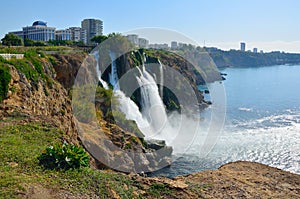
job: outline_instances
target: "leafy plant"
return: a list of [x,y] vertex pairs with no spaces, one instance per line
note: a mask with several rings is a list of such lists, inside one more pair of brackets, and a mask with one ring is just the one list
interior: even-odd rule
[[87,152],[82,148],[84,147],[79,147],[75,145],[64,142],[61,146],[61,144],[56,144],[53,146],[47,147],[45,151],[38,157],[38,159],[41,165],[48,169],[67,169],[84,167],[88,167],[89,165],[89,156]]

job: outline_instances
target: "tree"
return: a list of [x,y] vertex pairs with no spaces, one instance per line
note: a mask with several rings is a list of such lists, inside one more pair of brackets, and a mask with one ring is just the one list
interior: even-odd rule
[[36,41],[26,38],[24,40],[24,46],[46,46],[46,43],[43,41]]
[[23,42],[22,38],[15,35],[11,33],[8,34],[7,33],[3,39],[1,39],[3,45],[10,46],[22,46],[23,44]]
[[94,36],[91,40],[91,41],[99,44],[108,38],[108,37],[104,35],[100,35],[98,36]]
[[73,45],[73,42],[69,40],[50,40],[49,39],[48,44],[55,46],[68,46]]
[[30,39],[26,38],[24,40],[24,45],[27,46],[34,46],[34,41]]

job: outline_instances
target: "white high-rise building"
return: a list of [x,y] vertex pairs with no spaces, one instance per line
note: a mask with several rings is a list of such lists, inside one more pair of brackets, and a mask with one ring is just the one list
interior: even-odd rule
[[11,33],[21,37],[23,39],[29,39],[37,41],[44,41],[55,40],[55,29],[57,28],[51,27],[47,27],[47,23],[46,23],[42,21],[36,21],[31,25],[33,26],[28,26],[21,28],[24,30],[22,31],[9,32]]
[[171,49],[177,49],[178,47],[178,43],[176,41],[172,41],[171,44]]
[[64,30],[56,30],[55,33],[55,39],[58,40],[71,40],[71,31],[68,29]]
[[71,32],[71,40],[75,42],[77,42],[81,41],[85,44],[87,44],[87,33],[86,33],[87,31],[86,30],[79,27],[70,27],[69,29]]
[[86,30],[87,39],[87,43],[90,44],[92,44],[91,40],[94,36],[98,36],[103,34],[103,22],[101,20],[97,19],[84,19],[81,23],[81,28]]
[[149,40],[148,40],[144,38],[138,38],[138,46],[141,48],[148,48],[149,44]]
[[139,40],[138,35],[134,34],[130,34],[125,37],[134,45],[137,46],[139,45]]

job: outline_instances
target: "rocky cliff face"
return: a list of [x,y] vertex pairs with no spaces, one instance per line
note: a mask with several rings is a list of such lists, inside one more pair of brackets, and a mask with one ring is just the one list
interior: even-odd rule
[[[165,156],[163,157],[156,153],[156,149],[150,147],[156,144],[148,146],[146,142],[143,140],[143,136],[133,121],[126,120],[125,116],[118,114],[120,120],[122,120],[122,124],[116,124],[115,119],[111,114],[112,91],[98,88],[96,94],[95,104],[89,101],[90,93],[85,93],[90,89],[89,84],[97,79],[97,73],[95,70],[96,60],[91,56],[83,56],[83,54],[64,54],[60,55],[54,55],[52,60],[53,66],[56,72],[56,79],[63,85],[65,89],[71,91],[76,77],[78,75],[77,80],[88,86],[78,92],[83,102],[75,105],[80,106],[79,109],[83,108],[85,113],[76,116],[78,120],[74,120],[78,128],[78,136],[86,148],[94,159],[94,166],[97,168],[110,168],[126,172],[138,172],[155,170],[162,165],[169,165],[171,160],[170,156],[172,152],[172,148],[161,144],[159,148]],[[89,104],[88,107],[96,107],[97,122],[92,120],[93,111],[88,109],[85,105]],[[80,127],[85,128],[82,131]]]
[[[7,97],[0,106],[0,117],[4,117],[10,115],[23,115],[30,118],[34,118],[42,122],[48,122],[58,127],[65,132],[65,139],[78,144],[77,132],[73,120],[71,106],[71,102],[65,89],[57,82],[53,79],[56,75],[56,74],[52,67],[51,63],[44,58],[37,58],[42,67],[41,76],[33,81],[33,76],[29,78],[24,73],[24,72],[17,68],[20,63],[16,62],[9,63],[6,65],[10,68],[11,80],[9,84],[9,91]],[[31,61],[27,60],[25,61],[31,68],[29,72],[36,70],[35,66]]]
[[[181,93],[182,98],[181,100],[188,103],[192,97],[191,95],[195,95],[197,99],[197,104],[190,104],[194,110],[194,105],[198,105],[202,109],[206,108],[209,104],[204,99],[202,93],[198,90],[197,85],[218,80],[223,80],[219,72],[212,70],[201,74],[201,69],[197,70],[194,65],[184,58],[184,57],[177,54],[164,51],[150,50],[145,50],[141,49],[137,51],[127,53],[117,58],[116,61],[118,76],[124,83],[120,85],[121,89],[125,93],[129,93],[128,88],[136,87],[137,89],[133,94],[132,98],[140,108],[140,90],[138,87],[138,83],[132,75],[128,77],[126,73],[137,73],[134,75],[139,75],[137,71],[133,69],[138,66],[140,67],[144,64],[147,71],[151,71],[155,77],[160,79],[161,72],[163,73],[162,82],[168,82],[169,85],[165,84],[163,87],[158,83],[159,90],[163,89],[163,93],[160,93],[166,108],[171,111],[175,109],[180,109],[181,105],[176,96],[176,93]],[[102,77],[105,81],[109,82],[109,73],[111,73],[111,67],[109,66],[103,73]],[[193,91],[192,93],[187,91],[184,87],[183,81],[190,85]],[[170,71],[172,70],[176,71],[183,77],[181,78],[175,77],[175,73]],[[162,71],[159,69],[161,63],[162,65]],[[168,87],[172,83],[172,88]]]
[[143,184],[148,184],[155,183],[169,187],[174,191],[173,196],[165,194],[160,197],[169,198],[217,198],[285,198],[298,198],[300,191],[300,175],[294,174],[271,167],[262,164],[244,161],[239,161],[237,162],[229,163],[222,166],[216,170],[210,170],[196,173],[185,176],[178,176],[173,179],[159,178],[143,178],[139,176],[132,176],[133,179]]
[[74,54],[57,54],[53,55],[54,59],[53,60],[53,66],[56,72],[56,79],[62,84],[64,88],[68,90],[71,89],[74,84],[74,81],[76,77],[78,71],[87,55],[84,53],[78,53]]
[[[117,125],[108,119],[102,110],[107,105],[104,96],[100,94],[95,106],[99,106],[98,113],[100,117],[98,117],[102,133],[94,134],[77,132],[71,108],[71,102],[66,90],[70,88],[80,65],[84,58],[84,55],[67,55],[55,55],[50,62],[49,57],[26,57],[22,60],[14,60],[0,63],[9,68],[11,79],[7,96],[0,105],[0,117],[1,121],[0,128],[7,124],[12,125],[19,123],[40,122],[53,125],[65,132],[64,139],[74,143],[78,143],[78,137],[81,133],[81,140],[86,146],[90,145],[90,153],[97,159],[105,158],[121,170],[129,170],[129,166],[141,171],[157,167],[169,159],[161,159],[161,163],[156,159],[161,155],[154,152],[163,148],[163,156],[169,156],[173,150],[160,141],[152,141],[145,144],[136,134]],[[215,171],[207,171],[169,179],[161,177],[149,178],[134,174],[127,175],[118,173],[115,175],[126,176],[127,181],[123,181],[118,178],[114,182],[109,178],[104,178],[107,182],[110,192],[103,197],[116,198],[124,197],[124,193],[117,190],[131,190],[133,198],[137,197],[154,198],[160,197],[167,198],[297,198],[300,193],[300,176],[261,164],[246,162],[229,163]],[[39,190],[40,182],[32,181],[31,188],[24,195],[20,190],[16,190],[21,197],[38,198],[42,197],[61,198],[71,197],[76,198],[88,198],[87,194],[78,193],[78,195],[74,195],[65,188],[61,189],[50,186],[46,182]],[[123,150],[138,152],[124,157],[119,161],[115,161],[120,154],[113,150],[113,145]],[[14,162],[3,162],[5,170],[14,168],[19,171],[18,164]],[[132,66],[135,61],[128,57],[123,61],[127,62],[127,67]],[[98,168],[108,167],[94,160],[94,166]],[[123,186],[111,188],[111,184],[117,181]],[[101,198],[103,193],[94,191],[93,196]],[[87,122],[87,128],[93,130],[95,124]],[[29,170],[25,175],[35,178],[37,174],[31,174]],[[162,63],[170,65],[173,60],[168,60]],[[107,175],[106,171],[102,171],[103,177]],[[102,182],[103,178],[97,178],[98,182]],[[102,136],[109,138],[104,140]],[[60,80],[61,84],[55,80]]]
[[[88,56],[84,53],[57,54],[41,57],[36,54],[31,54],[25,55],[24,60],[14,60],[7,63],[9,67],[12,78],[9,87],[10,89],[8,98],[2,104],[3,116],[16,113],[20,113],[40,119],[43,122],[50,122],[66,133],[65,139],[78,144],[78,137],[86,146],[90,146],[89,151],[96,160],[101,160],[101,153],[108,154],[105,161],[114,164],[119,164],[121,165],[115,168],[124,171],[133,171],[137,172],[146,171],[152,171],[170,163],[171,159],[172,148],[159,141],[152,140],[149,144],[143,140],[143,136],[133,121],[128,121],[122,114],[118,113],[121,124],[115,122],[110,109],[112,96],[107,95],[107,91],[102,91],[96,100],[96,105],[97,119],[101,126],[100,133],[96,133],[92,135],[85,132],[77,132],[76,124],[80,123],[81,121],[74,120],[71,104],[70,95],[74,81],[80,69],[85,74],[80,76],[82,82],[90,82],[98,78],[95,69],[96,60],[92,56]],[[167,67],[171,67],[177,71],[185,77],[191,86],[198,100],[199,105],[203,108],[207,106],[202,95],[197,89],[197,74],[192,71],[192,67],[182,58],[174,54],[158,53],[146,54],[146,65],[155,64],[156,68],[152,69],[157,71],[157,77],[159,73],[158,67],[161,66],[158,60],[161,60],[163,65],[164,81],[172,81],[173,77],[168,74]],[[142,56],[144,52],[130,52],[116,59],[118,75],[120,78],[133,68],[142,64],[144,57]],[[175,95],[165,87],[163,90],[164,102],[168,108],[180,107]],[[127,153],[120,159],[116,158],[121,155],[115,151],[111,146],[116,146]],[[94,124],[87,120],[85,124],[89,130],[95,128]],[[135,100],[138,105],[141,102],[139,92],[135,92]],[[179,92],[186,89],[181,88],[181,82],[177,81],[175,86]],[[108,81],[108,77],[109,69],[103,73],[103,78]],[[101,168],[110,166],[98,162],[96,166]],[[183,95],[186,102],[190,99],[189,92]],[[131,164],[121,164],[120,162],[127,162]],[[25,71],[20,65],[27,67]],[[176,104],[171,107],[171,102]],[[92,103],[90,107],[95,107]],[[89,114],[87,109],[84,111]],[[161,153],[157,153],[158,149]]]

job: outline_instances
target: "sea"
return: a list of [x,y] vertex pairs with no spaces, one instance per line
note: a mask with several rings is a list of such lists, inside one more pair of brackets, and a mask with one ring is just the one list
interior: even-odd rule
[[174,177],[180,175],[184,175],[205,170],[217,169],[222,165],[231,162],[241,160],[257,162],[282,169],[290,172],[300,174],[300,65],[281,65],[277,66],[245,67],[238,67],[221,69],[220,72],[225,74],[226,81],[210,83],[205,85],[199,85],[200,90],[209,90],[209,94],[204,94],[206,100],[210,100],[214,105],[203,112],[204,121],[210,119],[211,115],[204,112],[211,112],[218,102],[215,96],[211,96],[214,93],[224,92],[225,110],[224,123],[217,137],[213,148],[205,155],[199,156],[197,152],[198,148],[192,146],[197,146],[197,138],[191,146],[191,149],[186,152],[174,154],[174,161],[170,167],[158,171],[151,174],[151,176],[161,176]]

